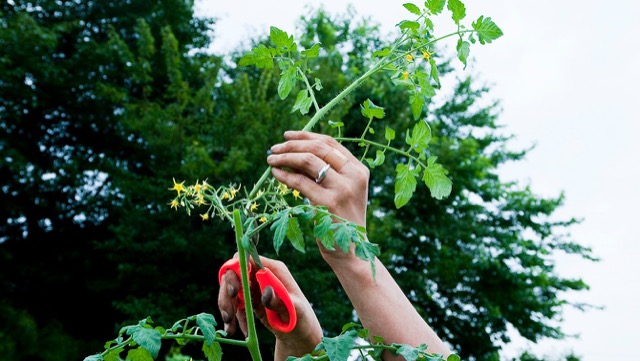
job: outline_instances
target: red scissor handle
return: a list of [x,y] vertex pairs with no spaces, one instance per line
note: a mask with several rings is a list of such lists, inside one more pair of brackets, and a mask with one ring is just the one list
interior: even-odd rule
[[[296,324],[297,320],[297,315],[292,301],[288,292],[283,284],[267,267],[257,270],[255,274],[261,293],[267,286],[271,286],[274,292],[284,304],[287,310],[289,317],[288,322],[283,321],[279,313],[265,307],[267,319],[272,328],[281,332],[288,332],[292,331]],[[219,269],[219,284],[223,276],[229,268],[237,274],[239,278],[241,274],[239,259],[230,259]],[[239,308],[244,309],[244,297],[241,289],[238,294],[238,298],[240,302]],[[250,264],[248,264],[250,275],[252,269]]]

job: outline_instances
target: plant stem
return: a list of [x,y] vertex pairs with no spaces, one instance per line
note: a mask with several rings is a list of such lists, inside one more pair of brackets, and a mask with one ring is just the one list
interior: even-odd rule
[[234,227],[241,271],[242,284],[247,322],[248,334],[246,341],[246,345],[253,361],[262,361],[258,341],[251,299],[249,279],[247,264],[247,256],[241,242],[243,234],[242,222],[239,209],[235,208],[233,213]]

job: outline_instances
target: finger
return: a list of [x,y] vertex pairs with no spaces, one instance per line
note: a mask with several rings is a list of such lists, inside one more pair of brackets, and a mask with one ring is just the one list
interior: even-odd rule
[[[346,157],[348,161],[359,162],[359,160],[345,147],[341,144],[334,138],[330,136],[322,134],[312,132],[304,131],[287,131],[284,133],[284,137],[287,141],[300,140],[308,140],[317,141],[323,143],[329,147],[338,151],[338,152]],[[328,153],[330,149],[322,148],[320,150],[324,149],[324,153],[317,154],[323,159]]]
[[[271,152],[276,155],[291,154],[300,154],[300,161],[304,161],[308,165],[315,165],[314,169],[318,169],[318,163],[322,164],[320,167],[328,163],[334,170],[338,172],[349,162],[349,158],[340,151],[320,139],[311,139],[309,140],[289,140],[283,143],[278,144],[271,146]],[[335,144],[340,145],[337,142]]]
[[[287,172],[279,168],[274,167],[271,171],[273,176],[278,180],[288,186],[289,188],[298,190],[308,198],[311,203],[316,204],[322,204],[327,203],[328,199],[327,199],[330,195],[326,189],[305,175],[300,173]],[[322,184],[326,184],[327,180],[325,179]],[[326,178],[332,178],[329,174]],[[334,176],[338,174],[333,171]]]
[[316,179],[320,171],[326,164],[325,162],[312,153],[306,152],[307,153],[293,152],[286,152],[288,153],[272,154],[267,157],[267,162],[270,166],[280,168],[287,167],[304,174],[311,179]]
[[240,281],[237,275],[233,271],[229,270],[222,276],[218,296],[218,307],[221,313],[225,329],[229,334],[233,334],[235,331],[235,315],[237,311],[239,302],[237,297],[240,287]]

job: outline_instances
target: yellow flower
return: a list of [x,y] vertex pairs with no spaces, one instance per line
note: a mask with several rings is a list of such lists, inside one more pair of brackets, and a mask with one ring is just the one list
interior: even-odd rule
[[199,184],[199,183],[198,179],[196,183],[194,186],[194,191],[197,192],[201,192],[203,190],[203,186]]
[[258,191],[256,197],[257,198],[261,197],[264,192],[262,189]]
[[280,183],[278,187],[279,189],[279,193],[282,195],[288,194],[289,190],[286,184]]
[[229,199],[230,198],[228,193],[226,192],[224,192],[221,198],[222,200],[227,199]]
[[179,196],[181,192],[186,192],[186,190],[184,186],[184,181],[180,183],[175,182],[175,178],[173,178],[173,182],[174,184],[173,188],[169,188],[169,190],[176,190],[178,194]]
[[258,209],[258,204],[255,202],[253,202],[250,207],[250,211],[254,211]]
[[293,190],[293,195],[295,199],[302,199],[301,195],[300,197],[300,192],[297,190]]
[[267,221],[267,218],[264,216],[263,216],[258,220],[262,223],[263,223]]
[[409,54],[408,53],[405,57],[405,58],[408,62],[412,62],[414,59],[413,55]]
[[430,56],[434,54],[434,52],[429,52],[429,51],[428,47],[426,50],[422,50],[422,54],[424,59],[427,60],[429,60]]
[[179,203],[177,198],[173,200],[170,204],[171,208],[173,208],[177,210]]
[[204,197],[200,192],[196,197],[195,203],[197,204],[195,205],[201,205],[205,204]]
[[207,213],[203,214],[200,214],[201,217],[203,221],[205,221],[209,219],[209,214]]
[[402,74],[402,76],[401,76],[403,80],[407,80],[408,79],[410,74],[409,73],[408,71],[404,71]]
[[230,194],[230,200],[234,199],[241,186],[237,186],[239,187],[236,189],[232,186],[229,190]]

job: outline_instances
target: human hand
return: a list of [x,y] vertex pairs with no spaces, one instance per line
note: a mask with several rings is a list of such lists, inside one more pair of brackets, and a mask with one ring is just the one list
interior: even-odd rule
[[[366,226],[366,214],[368,194],[369,169],[363,164],[346,148],[330,136],[304,131],[286,131],[284,135],[286,142],[271,146],[271,154],[267,159],[268,164],[273,167],[272,172],[275,178],[289,187],[298,190],[308,198],[312,204],[326,206],[331,213],[362,226]],[[332,259],[345,257],[344,253],[332,252],[319,245],[323,256],[329,263]],[[320,170],[327,164],[330,165],[325,178],[317,181]],[[282,169],[289,168],[291,172]]]
[[[308,301],[284,263],[276,260],[261,256],[260,260],[263,266],[269,269],[282,283],[286,289],[294,306],[297,317],[297,322],[291,332],[282,332],[272,327],[267,318],[266,309],[276,311],[284,321],[288,321],[289,314],[284,303],[278,296],[271,286],[267,286],[261,293],[255,277],[255,272],[250,273],[250,277],[252,305],[256,316],[276,337],[276,351],[282,355],[302,355],[311,352],[321,340],[322,332],[319,322]],[[246,338],[247,334],[246,310],[242,306],[243,302],[239,296],[242,288],[241,281],[235,272],[228,270],[221,277],[218,298],[218,304],[224,324],[224,329],[228,334],[233,335],[239,327]],[[252,269],[256,269],[255,264],[252,264]],[[233,258],[238,258],[237,253]]]

